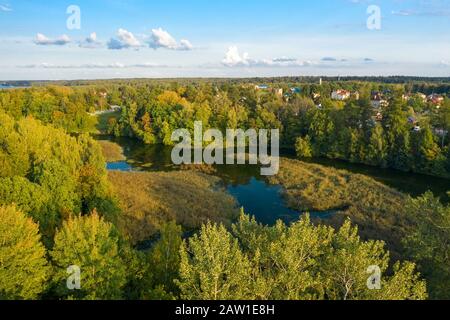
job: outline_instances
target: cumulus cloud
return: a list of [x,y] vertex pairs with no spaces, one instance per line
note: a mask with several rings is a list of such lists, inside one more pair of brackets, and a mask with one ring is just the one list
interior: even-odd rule
[[57,45],[62,46],[67,44],[71,42],[70,38],[66,35],[63,35],[61,36],[57,39],[51,39],[44,35],[45,34],[38,33],[34,42],[38,45]]
[[189,51],[193,49],[193,46],[189,40],[183,39],[178,43],[173,36],[166,31],[161,28],[156,29],[152,29],[151,39],[148,43],[150,48],[156,49],[163,48],[171,50]]
[[243,53],[242,56],[236,46],[232,46],[227,50],[225,57],[222,61],[222,64],[228,67],[296,67],[309,66],[315,64],[310,61],[301,61],[297,59],[284,57],[280,58],[266,59],[258,60],[250,58],[248,53]]
[[246,66],[250,65],[252,61],[249,58],[249,54],[247,53],[243,53],[243,55],[240,54],[238,48],[235,46],[231,46],[226,53],[225,57],[222,61],[223,64],[230,67],[239,66]]
[[117,33],[116,38],[111,38],[109,42],[108,43],[108,48],[114,50],[118,50],[130,48],[137,48],[141,47],[141,43],[137,39],[132,33],[124,29],[120,28]]
[[11,12],[13,11],[11,7],[8,5],[6,5],[0,4],[0,11],[3,12]]
[[80,47],[85,48],[91,49],[98,48],[102,45],[101,44],[97,39],[97,34],[94,32],[92,32],[86,39],[79,44]]
[[44,69],[115,69],[138,68],[164,68],[169,66],[152,63],[147,63],[125,64],[116,62],[114,63],[94,63],[90,64],[70,65],[60,65],[48,63],[33,64],[17,66],[18,68],[33,69],[41,68]]

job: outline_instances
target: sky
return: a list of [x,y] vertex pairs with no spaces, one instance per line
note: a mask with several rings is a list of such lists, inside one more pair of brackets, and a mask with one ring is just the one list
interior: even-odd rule
[[450,76],[450,0],[258,0],[126,0],[0,0],[0,80],[50,80],[128,78],[221,77],[313,76],[369,76],[392,75],[427,76]]

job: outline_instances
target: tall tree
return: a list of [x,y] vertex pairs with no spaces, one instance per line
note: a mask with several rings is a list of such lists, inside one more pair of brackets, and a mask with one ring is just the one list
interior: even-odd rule
[[194,235],[181,249],[180,279],[177,283],[181,292],[181,299],[206,300],[237,300],[249,298],[250,294],[249,276],[251,270],[250,263],[239,247],[238,243],[224,227],[209,223],[201,228],[200,235]]
[[413,223],[413,226],[405,239],[405,245],[409,252],[412,258],[419,262],[420,269],[429,281],[430,293],[432,298],[450,299],[450,206],[444,206],[439,199],[435,198],[431,192],[428,192],[417,199],[410,199],[407,209],[409,216]]
[[[126,281],[126,267],[119,251],[119,237],[113,225],[103,220],[95,211],[92,215],[72,217],[64,223],[62,229],[58,231],[55,237],[55,244],[51,255],[53,263],[55,266],[55,275],[53,279],[57,295],[62,298],[83,299],[91,300],[98,299],[120,299],[122,296],[122,289]],[[81,271],[81,290],[69,290],[67,287],[67,269],[71,266],[78,266]]]
[[36,299],[46,288],[48,279],[51,271],[46,259],[46,251],[43,245],[40,241],[39,228],[32,220],[19,211],[14,207],[0,207],[0,299]]

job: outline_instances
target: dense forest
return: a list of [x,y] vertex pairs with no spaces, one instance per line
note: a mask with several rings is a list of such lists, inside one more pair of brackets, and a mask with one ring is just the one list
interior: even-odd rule
[[[221,130],[240,128],[245,129],[279,128],[281,132],[281,143],[284,148],[296,149],[299,157],[324,157],[445,177],[450,177],[450,99],[445,96],[450,90],[447,84],[413,82],[406,84],[396,84],[348,81],[316,83],[279,83],[276,88],[283,89],[284,95],[279,95],[273,90],[258,90],[254,85],[247,83],[237,85],[224,82],[205,82],[181,84],[176,82],[148,83],[138,81],[135,85],[89,85],[77,87],[38,87],[34,89],[8,90],[0,92],[0,101],[4,111],[16,118],[31,115],[45,123],[51,123],[70,132],[94,132],[95,120],[86,113],[105,110],[114,105],[121,107],[121,115],[105,116],[105,129],[110,134],[137,138],[148,144],[172,144],[171,133],[177,128],[188,128],[192,130],[194,121],[203,121],[203,128],[217,128]],[[331,100],[331,92],[343,89],[358,93],[358,99],[353,97],[345,101]],[[435,94],[444,92],[443,100],[438,107],[431,102],[422,100],[418,94]],[[387,106],[375,108],[371,102],[374,91],[386,101]]]
[[[67,86],[47,84],[29,88],[0,90],[0,299],[349,299],[409,299],[450,298],[450,208],[429,193],[415,199],[398,195],[404,205],[407,232],[401,240],[402,254],[391,254],[384,241],[368,236],[360,237],[358,222],[349,218],[334,226],[317,223],[307,215],[289,225],[279,222],[274,226],[264,226],[243,212],[232,221],[204,221],[192,232],[187,233],[184,221],[176,214],[157,228],[158,235],[147,250],[137,248],[131,236],[140,230],[124,230],[121,217],[125,214],[116,189],[107,173],[105,159],[101,147],[91,136],[99,132],[138,139],[146,144],[171,144],[171,132],[179,128],[193,129],[193,121],[202,121],[205,128],[256,128],[280,128],[282,146],[296,151],[298,158],[323,157],[450,178],[450,88],[446,81],[411,80],[406,83],[393,79],[383,81],[355,79],[318,83],[289,79],[273,81],[258,78],[260,82],[212,80],[148,81],[140,80],[82,83]],[[74,265],[82,266],[82,290],[69,290],[66,284],[67,268]],[[368,266],[380,266],[382,274],[382,290],[368,289]],[[332,91],[344,89],[359,94],[345,101],[331,100]],[[368,217],[389,212],[381,206],[377,212],[364,211],[364,204],[358,204],[350,209]],[[444,95],[440,106],[420,98],[420,93]],[[389,105],[375,108],[372,103],[374,92],[382,93]],[[298,185],[293,174],[278,177],[286,184]],[[166,179],[164,174],[148,180],[150,184]],[[224,201],[224,211],[235,210]],[[207,183],[200,179],[195,185],[202,186]],[[265,83],[269,89],[256,88]],[[128,228],[139,228],[130,222]],[[291,166],[302,166],[300,161]],[[275,89],[284,89],[281,95]]]

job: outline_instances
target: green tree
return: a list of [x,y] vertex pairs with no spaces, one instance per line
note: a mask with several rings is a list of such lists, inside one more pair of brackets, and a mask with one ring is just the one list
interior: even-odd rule
[[180,248],[182,244],[182,229],[174,222],[169,222],[162,227],[161,232],[161,237],[149,253],[149,265],[154,287],[160,287],[169,292],[175,293],[178,291],[174,281],[178,279],[178,275],[180,267]]
[[[122,289],[126,282],[126,267],[119,251],[119,237],[113,225],[103,220],[95,211],[92,215],[72,217],[64,223],[62,229],[58,231],[55,237],[55,244],[51,255],[55,270],[54,284],[56,288],[57,295],[62,298],[85,299],[89,300],[104,299],[120,299],[122,296]],[[68,266],[78,266],[81,270],[81,290],[70,291],[66,286],[67,270]]]
[[46,251],[43,245],[40,241],[39,228],[32,220],[19,211],[14,207],[0,207],[0,299],[36,299],[46,288],[48,279],[50,274],[50,270],[46,258]]
[[309,136],[304,137],[306,138],[299,137],[296,141],[295,148],[297,156],[301,158],[307,158],[312,157],[312,150]]
[[419,262],[420,269],[429,282],[431,298],[437,298],[450,299],[450,206],[444,206],[439,199],[435,198],[431,192],[428,192],[422,196],[416,199],[410,199],[407,209],[409,216],[413,223],[412,227],[404,241],[405,245],[409,252],[412,258]]
[[377,124],[371,131],[369,142],[367,149],[366,157],[365,158],[368,163],[372,165],[379,165],[383,166],[385,164],[385,160],[387,155],[386,148],[387,150],[386,143],[384,137],[384,131],[381,125]]
[[[380,241],[361,241],[358,235],[358,229],[353,227],[348,220],[334,236],[329,250],[323,259],[318,259],[318,266],[322,279],[320,283],[323,287],[324,296],[328,299],[335,300],[398,300],[427,299],[425,284],[415,272],[415,264],[407,263],[401,265],[397,263],[394,267],[394,274],[391,278],[386,275],[389,265],[389,256],[384,247],[384,243]],[[380,289],[372,289],[368,287],[369,276],[377,269],[380,273]],[[377,268],[372,270],[371,266]]]
[[181,253],[180,280],[176,281],[181,292],[181,299],[202,300],[237,300],[249,298],[251,290],[249,280],[251,268],[250,263],[239,247],[237,240],[221,225],[219,226],[209,223],[201,228],[200,235],[195,235],[189,239],[188,243],[182,246]]

